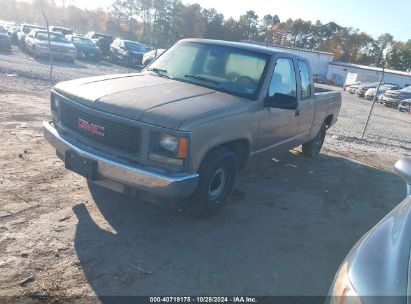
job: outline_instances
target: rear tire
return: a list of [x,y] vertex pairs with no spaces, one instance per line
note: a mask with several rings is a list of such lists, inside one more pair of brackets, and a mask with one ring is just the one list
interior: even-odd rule
[[226,148],[220,147],[209,152],[202,164],[199,171],[200,178],[198,186],[194,194],[192,195],[184,208],[184,211],[191,216],[202,218],[208,218],[220,211],[229,199],[235,186],[238,169],[238,162],[236,154]]
[[327,128],[325,123],[323,123],[318,133],[315,138],[314,138],[310,141],[302,145],[302,151],[305,156],[309,157],[313,157],[317,156],[320,152],[323,145],[326,133]]

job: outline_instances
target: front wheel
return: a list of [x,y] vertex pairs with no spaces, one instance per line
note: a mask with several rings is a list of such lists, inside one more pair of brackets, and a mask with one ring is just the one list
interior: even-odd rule
[[318,155],[319,154],[324,142],[325,137],[327,128],[325,123],[323,123],[318,133],[315,138],[308,142],[302,145],[302,151],[305,156],[309,157],[313,157]]
[[221,147],[213,150],[207,155],[200,168],[199,173],[199,183],[195,192],[190,198],[185,207],[185,211],[191,215],[202,218],[206,218],[211,216],[221,210],[230,197],[235,185],[238,169],[238,163],[237,156],[230,150]]

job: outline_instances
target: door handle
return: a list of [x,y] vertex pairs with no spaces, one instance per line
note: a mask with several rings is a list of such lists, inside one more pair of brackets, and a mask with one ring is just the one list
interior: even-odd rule
[[299,116],[300,114],[300,110],[296,109],[295,112],[295,116]]

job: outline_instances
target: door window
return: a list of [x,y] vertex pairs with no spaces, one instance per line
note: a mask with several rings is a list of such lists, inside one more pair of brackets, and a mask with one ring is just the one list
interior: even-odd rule
[[272,77],[269,89],[269,95],[272,96],[276,93],[279,93],[295,97],[297,97],[296,78],[293,60],[289,58],[278,58],[276,62],[275,68]]
[[298,60],[298,64],[300,77],[301,81],[301,98],[302,100],[311,98],[311,83],[310,78],[309,71],[308,67],[306,63],[300,60]]

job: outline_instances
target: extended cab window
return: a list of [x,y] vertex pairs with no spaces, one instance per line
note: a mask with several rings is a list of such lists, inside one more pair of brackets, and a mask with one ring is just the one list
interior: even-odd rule
[[300,77],[301,85],[301,99],[307,99],[311,98],[311,84],[308,67],[306,63],[300,60],[298,60],[298,64]]
[[296,87],[296,78],[293,60],[288,58],[278,58],[276,62],[275,68],[272,77],[269,89],[269,95],[272,96],[276,93],[279,93],[296,97],[297,90]]

